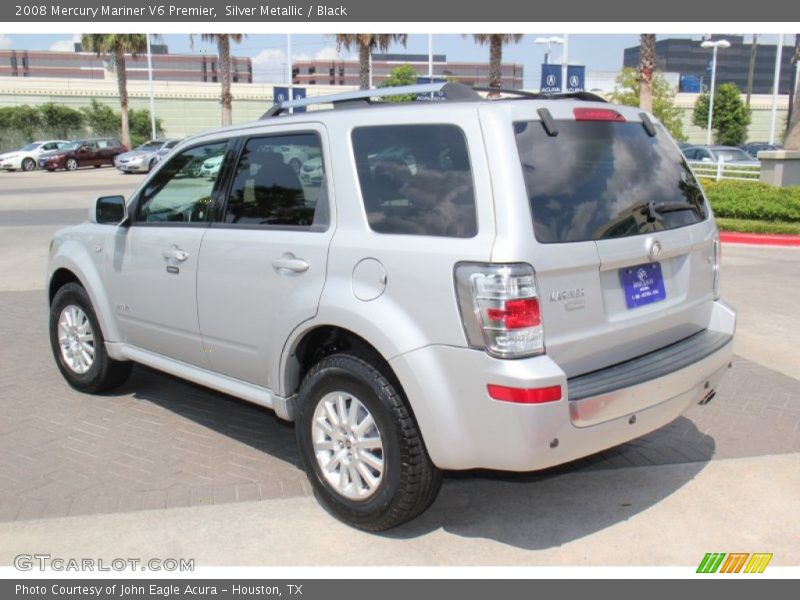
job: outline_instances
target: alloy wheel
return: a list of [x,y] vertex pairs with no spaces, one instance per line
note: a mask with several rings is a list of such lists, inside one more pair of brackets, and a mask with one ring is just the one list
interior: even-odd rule
[[321,473],[333,490],[350,500],[365,500],[377,491],[383,478],[385,465],[384,449],[381,434],[371,413],[359,399],[347,392],[337,391],[327,394],[321,398],[315,409],[312,426],[312,440],[315,454]]

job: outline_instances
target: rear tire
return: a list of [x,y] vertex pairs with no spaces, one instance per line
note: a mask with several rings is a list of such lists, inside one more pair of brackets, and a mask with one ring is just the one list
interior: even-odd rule
[[358,528],[371,531],[386,530],[411,520],[426,510],[435,500],[442,482],[442,473],[430,460],[416,422],[400,390],[368,359],[348,354],[337,354],[324,358],[309,371],[300,387],[296,423],[296,437],[299,453],[310,482],[322,504],[339,518]]
[[105,347],[104,338],[87,292],[78,283],[67,283],[57,291],[51,304],[49,324],[51,348],[59,370],[70,386],[79,391],[94,394],[110,390],[123,384],[130,374],[132,363],[116,361],[110,358]]

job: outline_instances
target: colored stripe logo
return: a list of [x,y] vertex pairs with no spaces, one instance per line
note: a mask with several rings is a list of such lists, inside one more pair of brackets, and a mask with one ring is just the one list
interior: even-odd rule
[[699,573],[763,573],[773,557],[773,553],[706,553],[695,572]]

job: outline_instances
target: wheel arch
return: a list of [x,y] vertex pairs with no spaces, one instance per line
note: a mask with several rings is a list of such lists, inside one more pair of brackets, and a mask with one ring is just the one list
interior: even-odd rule
[[340,352],[346,351],[367,359],[402,392],[402,385],[390,365],[387,357],[364,336],[348,328],[332,324],[317,324],[295,334],[286,347],[282,361],[280,386],[284,396],[290,396],[296,393],[305,375],[313,365],[326,356]]
[[55,295],[59,289],[68,283],[76,283],[83,287],[90,299],[106,342],[120,340],[117,324],[111,311],[111,304],[103,280],[94,262],[80,243],[70,240],[61,243],[56,254],[51,259],[48,270],[49,274],[47,284],[48,305],[52,304]]

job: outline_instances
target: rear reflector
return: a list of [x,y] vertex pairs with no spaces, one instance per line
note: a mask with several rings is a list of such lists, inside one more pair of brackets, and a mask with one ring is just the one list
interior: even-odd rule
[[515,388],[491,384],[487,384],[487,389],[490,397],[496,400],[517,403],[527,404],[546,403],[560,400],[562,396],[561,390],[561,386],[552,386],[544,388],[535,388],[529,389]]
[[603,121],[626,122],[626,120],[621,114],[614,110],[602,108],[582,108],[576,108],[572,110],[576,121]]

